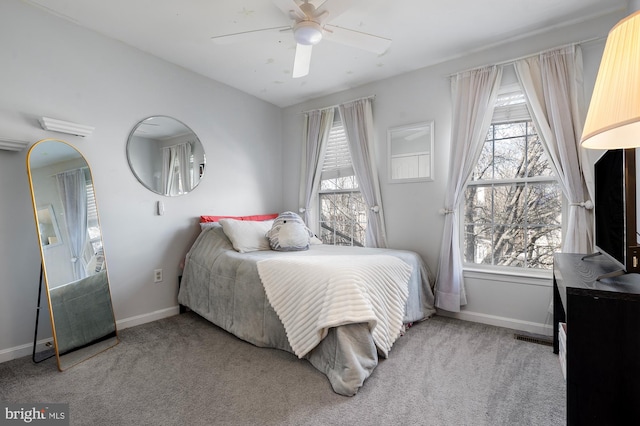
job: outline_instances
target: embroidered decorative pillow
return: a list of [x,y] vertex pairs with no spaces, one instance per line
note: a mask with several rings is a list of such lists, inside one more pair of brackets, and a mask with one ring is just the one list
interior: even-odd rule
[[288,211],[282,213],[273,221],[273,225],[267,234],[271,249],[278,251],[297,251],[308,250],[310,243],[313,233],[306,226],[300,216],[293,212]]

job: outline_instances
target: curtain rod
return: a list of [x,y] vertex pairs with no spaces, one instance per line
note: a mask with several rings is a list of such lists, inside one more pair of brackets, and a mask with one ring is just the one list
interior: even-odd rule
[[324,110],[338,107],[339,106],[347,103],[354,102],[365,99],[371,99],[375,98],[375,95],[370,95],[368,96],[367,96],[343,102],[339,104],[332,105],[320,108],[317,108],[310,110],[301,111],[300,114],[307,114],[311,112]]
[[162,149],[167,148],[171,148],[176,147],[187,144],[193,145],[192,146],[193,149],[195,145],[195,141],[186,141],[188,142],[183,142],[172,145],[164,146],[160,148]]
[[516,58],[495,63],[471,68],[461,71],[456,72],[448,75],[448,77],[452,77],[462,73],[468,72],[483,68],[490,66],[502,66],[512,64],[520,60],[553,51],[568,47],[571,47],[592,42],[600,40],[606,39],[606,36],[600,36],[580,41],[551,48],[540,51],[534,53],[521,56]]

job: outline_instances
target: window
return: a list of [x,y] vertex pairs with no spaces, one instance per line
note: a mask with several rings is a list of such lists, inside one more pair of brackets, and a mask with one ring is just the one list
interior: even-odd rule
[[466,263],[470,264],[542,269],[551,269],[553,264],[553,253],[560,250],[562,239],[562,193],[526,107],[524,96],[518,86],[502,89],[498,98],[495,112],[481,154],[466,190],[463,217],[463,256]]
[[320,238],[324,244],[358,246],[364,246],[367,222],[366,207],[353,169],[346,136],[344,128],[337,113],[331,130],[324,159],[319,195],[320,215],[319,220]]
[[[190,182],[195,182],[195,175],[194,158],[191,153],[188,159],[189,163],[188,169],[186,174],[181,172],[181,165],[179,157],[177,156],[171,158],[172,162],[170,166],[171,173],[169,179],[172,181],[171,186],[171,193],[166,195],[180,195],[188,193],[192,186]],[[185,182],[185,175],[191,181],[189,182]]]
[[101,250],[102,246],[102,242],[96,204],[93,184],[90,178],[86,181],[87,203],[87,228],[89,239],[88,243],[92,246],[92,254]]
[[180,195],[188,193],[194,187],[195,177],[194,156],[192,150],[192,142],[184,142],[172,146],[162,147],[163,166],[162,170],[163,190],[164,195]]
[[95,197],[94,189],[90,174],[88,170],[85,171],[86,182],[85,185],[87,200],[87,239],[82,251],[82,255],[87,275],[93,275],[94,272],[102,270],[104,266],[104,258],[102,248],[102,241]]

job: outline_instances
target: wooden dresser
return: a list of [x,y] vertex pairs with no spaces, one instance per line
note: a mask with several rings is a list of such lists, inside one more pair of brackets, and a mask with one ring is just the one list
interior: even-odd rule
[[614,272],[619,268],[604,255],[590,257],[580,254],[559,253],[554,256],[553,290],[554,294],[554,354],[559,352],[559,323],[566,322],[567,425],[640,425],[640,274],[626,274],[609,278],[598,278]]

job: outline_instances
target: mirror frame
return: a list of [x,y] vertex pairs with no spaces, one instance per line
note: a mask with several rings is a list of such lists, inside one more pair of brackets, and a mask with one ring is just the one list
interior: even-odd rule
[[[140,184],[150,191],[162,196],[175,197],[185,195],[194,190],[200,183],[204,176],[206,163],[206,156],[203,145],[196,133],[188,126],[183,122],[173,117],[164,115],[154,115],[145,118],[139,121],[134,125],[127,138],[126,149],[127,162],[131,171]],[[192,152],[194,157],[198,154],[198,158],[194,158],[193,166],[193,175],[196,180],[192,187],[187,191],[176,194],[167,194],[160,190],[154,188],[154,182],[148,182],[149,179],[153,180],[158,173],[156,170],[150,178],[145,178],[142,174],[140,167],[136,165],[132,158],[134,137],[139,128],[147,122],[154,119],[165,120],[171,120],[185,128],[185,133],[175,135],[170,137],[162,136],[169,140],[177,138],[186,139],[188,138],[193,139],[194,146]],[[162,159],[161,152],[160,157],[156,156],[161,164]],[[160,141],[163,139],[156,139]],[[199,155],[201,151],[201,158]],[[161,179],[161,177],[156,178]]]
[[[58,370],[63,371],[114,346],[119,343],[118,333],[113,306],[108,273],[107,262],[102,233],[100,229],[100,237],[102,241],[102,253],[104,265],[104,276],[98,277],[99,273],[86,277],[90,278],[94,277],[97,284],[93,286],[92,290],[105,296],[103,299],[91,306],[99,309],[109,317],[110,322],[103,327],[109,330],[106,334],[96,337],[91,341],[71,346],[61,353],[59,331],[56,327],[54,308],[60,302],[52,300],[52,290],[59,289],[70,284],[78,283],[85,279],[75,280],[53,286],[50,281],[47,272],[47,264],[45,252],[45,247],[42,243],[42,236],[37,212],[48,205],[38,208],[40,204],[36,198],[32,165],[32,156],[36,148],[47,142],[54,142],[63,144],[76,152],[86,165],[91,182],[95,189],[91,169],[86,159],[79,150],[72,145],[62,140],[56,139],[42,139],[33,144],[29,149],[26,158],[26,164],[37,236],[41,260],[41,287],[44,282],[52,331],[53,344]],[[40,306],[37,306],[35,337],[38,332],[37,325]],[[96,211],[98,226],[101,229],[99,212]],[[34,362],[35,360],[35,344],[38,339],[34,338]],[[51,220],[58,220],[53,216]],[[83,298],[81,293],[78,299]],[[60,240],[60,246],[64,243]],[[97,200],[95,200],[97,209]]]
[[[387,155],[388,179],[389,183],[403,183],[433,181],[434,171],[434,120],[427,121],[389,128],[387,132]],[[418,176],[400,177],[394,176],[394,159],[399,157],[412,158],[412,166],[416,166],[426,168],[426,172],[424,176]],[[423,143],[422,150],[410,151],[394,157],[393,144],[404,138],[422,139],[415,143]]]

